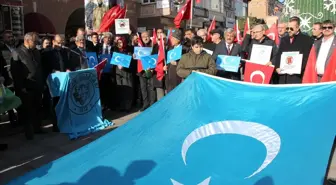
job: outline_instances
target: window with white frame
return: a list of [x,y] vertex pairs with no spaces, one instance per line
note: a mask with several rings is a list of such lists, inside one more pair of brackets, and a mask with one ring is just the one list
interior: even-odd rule
[[142,0],[142,2],[143,4],[154,3],[157,1],[155,0]]

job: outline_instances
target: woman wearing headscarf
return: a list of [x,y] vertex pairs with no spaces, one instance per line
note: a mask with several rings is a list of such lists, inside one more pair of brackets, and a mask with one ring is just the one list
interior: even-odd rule
[[[118,95],[117,98],[118,98],[117,105],[121,111],[125,111],[129,112],[132,107],[133,99],[133,92],[134,94],[133,87],[133,80],[132,69],[130,68],[126,68],[119,65],[115,67],[115,69],[117,88]],[[128,47],[126,39],[123,37],[119,37],[117,40],[116,46],[115,48],[115,52],[126,54],[128,55],[132,55],[131,51],[129,51],[129,47]],[[130,67],[132,66],[134,65],[130,65]]]

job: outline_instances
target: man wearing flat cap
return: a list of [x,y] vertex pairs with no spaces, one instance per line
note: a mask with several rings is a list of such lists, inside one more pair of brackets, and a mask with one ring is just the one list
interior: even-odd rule
[[[166,88],[168,93],[173,90],[176,86],[180,84],[182,80],[177,74],[176,68],[179,61],[180,60],[175,60],[177,61],[166,61],[171,63],[164,67],[164,70],[167,71],[166,80]],[[181,31],[179,30],[174,30],[176,31],[172,33],[172,36],[170,41],[172,45],[170,49],[173,49],[180,46],[181,45],[181,41],[183,37]],[[182,46],[182,55],[188,52],[188,48],[184,46]]]

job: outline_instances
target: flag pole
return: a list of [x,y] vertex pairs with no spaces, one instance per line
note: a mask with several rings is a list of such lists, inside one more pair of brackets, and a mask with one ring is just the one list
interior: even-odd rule
[[194,4],[194,0],[191,0],[191,10],[190,15],[191,13],[190,17],[191,15],[190,24],[190,28],[192,28],[193,20],[193,10]]

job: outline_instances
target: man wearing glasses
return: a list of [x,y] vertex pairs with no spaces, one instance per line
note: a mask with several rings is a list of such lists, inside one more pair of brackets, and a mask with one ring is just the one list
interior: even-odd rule
[[318,76],[318,78],[319,82],[323,75],[328,64],[332,54],[336,48],[336,38],[334,32],[335,25],[332,21],[328,20],[327,20],[322,23],[322,26],[323,38],[319,40],[315,41],[314,45],[316,49],[316,54],[317,58],[316,65],[316,69]]
[[[307,62],[308,58],[313,42],[311,38],[307,35],[303,34],[300,30],[300,18],[296,17],[291,17],[289,21],[288,26],[286,29],[289,35],[281,39],[281,41],[277,55],[275,64],[276,70],[279,76],[279,84],[297,84],[302,83],[302,78]],[[303,55],[301,70],[301,74],[283,74],[281,68],[280,70],[281,56],[284,52],[298,52]]]

